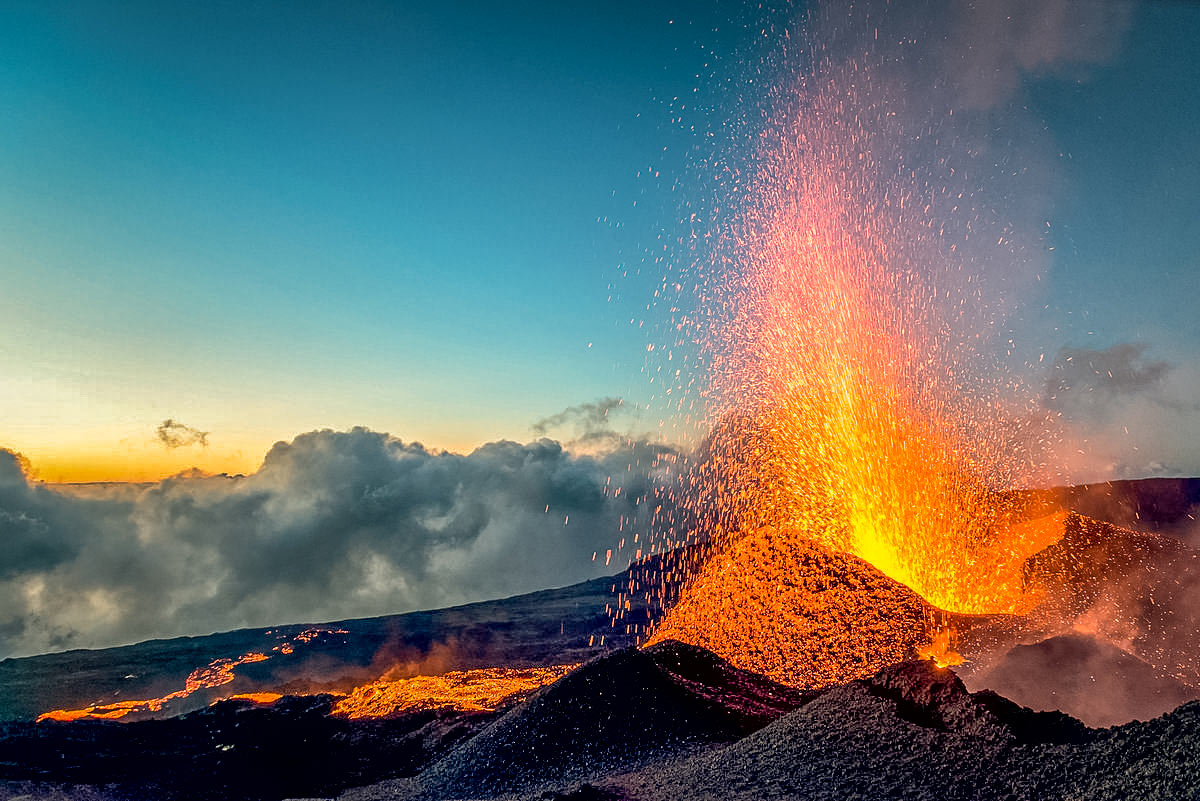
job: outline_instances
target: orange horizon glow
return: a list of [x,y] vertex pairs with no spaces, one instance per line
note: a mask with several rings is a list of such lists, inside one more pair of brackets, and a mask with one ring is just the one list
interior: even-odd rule
[[[251,475],[259,470],[268,451],[277,441],[290,441],[304,432],[330,427],[300,427],[287,436],[261,435],[231,441],[225,437],[206,449],[198,446],[169,449],[147,438],[144,442],[131,443],[118,437],[46,444],[31,444],[0,440],[0,448],[17,454],[24,460],[30,481],[54,485],[123,484],[155,483],[182,474],[196,472],[205,475]],[[407,442],[420,442],[430,450],[467,454],[486,443],[506,438],[500,435],[467,440],[457,436],[433,440],[392,434]],[[386,428],[375,429],[386,432]]]
[[79,455],[56,455],[40,458],[23,453],[28,458],[31,479],[50,484],[155,483],[179,474],[197,471],[203,474],[252,474],[261,466],[262,456],[213,457],[205,458],[197,454],[192,458],[176,456],[170,453],[161,455],[150,453],[141,454]]

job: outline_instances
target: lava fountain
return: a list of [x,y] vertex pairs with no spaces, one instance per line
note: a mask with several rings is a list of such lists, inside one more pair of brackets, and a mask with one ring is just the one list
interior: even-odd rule
[[[995,355],[999,319],[972,256],[983,247],[1003,250],[1007,244],[959,187],[960,154],[926,119],[916,125],[898,93],[874,78],[869,55],[843,63],[826,60],[775,90],[747,178],[729,178],[726,206],[715,215],[714,257],[700,279],[700,310],[687,331],[708,358],[709,453],[697,481],[700,553],[675,605],[657,627],[651,641],[674,637],[710,647],[736,664],[796,683],[821,684],[860,675],[919,647],[948,643],[946,615],[1025,614],[1041,601],[1041,589],[1026,582],[1024,560],[1061,537],[1061,518],[1027,522],[1004,489],[1030,483],[1040,464],[1036,452],[1045,436],[1035,408]],[[815,548],[853,558],[858,579],[873,569],[912,591],[915,596],[889,608],[880,596],[843,611],[836,628],[876,632],[847,638],[828,667],[798,676],[764,655],[786,651],[778,642],[828,610],[831,599],[791,590]]]

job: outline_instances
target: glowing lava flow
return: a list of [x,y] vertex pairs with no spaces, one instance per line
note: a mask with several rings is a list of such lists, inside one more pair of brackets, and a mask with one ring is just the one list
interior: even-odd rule
[[44,713],[37,718],[38,723],[45,720],[68,721],[83,719],[118,719],[134,712],[155,712],[160,710],[169,702],[187,697],[199,690],[220,687],[233,681],[235,668],[244,664],[264,661],[269,658],[266,654],[252,652],[233,659],[218,659],[192,672],[186,679],[184,689],[158,698],[142,700],[124,700],[108,704],[101,704],[74,710],[55,710]]
[[[109,703],[98,703],[84,708],[68,710],[60,709],[49,711],[38,716],[37,721],[71,721],[85,719],[121,719],[133,713],[150,712],[159,712],[170,702],[186,698],[201,690],[210,690],[230,684],[234,681],[236,668],[245,664],[267,661],[270,657],[267,653],[250,652],[235,658],[219,658],[202,667],[193,670],[186,679],[184,689],[156,698],[122,700]],[[294,652],[296,644],[308,644],[323,635],[349,633],[339,629],[309,628],[270,649],[277,654],[289,655]],[[270,703],[279,698],[277,693],[251,693],[233,697],[244,697],[259,703]]]
[[546,667],[524,668],[490,668],[448,672],[434,676],[418,676],[395,680],[382,680],[358,687],[335,704],[332,714],[352,718],[374,718],[427,709],[452,709],[462,711],[493,711],[508,702],[522,699],[544,686],[552,683],[574,669],[576,664]]
[[[935,184],[937,171],[907,161],[903,104],[874,82],[867,67],[852,61],[847,67],[820,63],[812,76],[771,96],[772,114],[758,147],[753,177],[731,188],[729,222],[717,221],[716,271],[701,282],[701,313],[691,332],[705,351],[710,374],[706,397],[712,421],[707,460],[697,480],[697,517],[708,522],[697,538],[703,557],[690,567],[679,602],[658,625],[650,642],[673,637],[704,645],[739,666],[810,687],[853,678],[922,648],[943,661],[954,661],[939,615],[1024,614],[1041,602],[1042,588],[1026,584],[1025,561],[1062,536],[1062,518],[1028,522],[1001,490],[1028,483],[1036,467],[1041,425],[1021,390],[996,365],[991,317],[967,254],[975,229],[986,230],[964,195]],[[904,593],[850,569],[851,583],[818,591],[811,568],[817,553],[852,555],[905,588]]]

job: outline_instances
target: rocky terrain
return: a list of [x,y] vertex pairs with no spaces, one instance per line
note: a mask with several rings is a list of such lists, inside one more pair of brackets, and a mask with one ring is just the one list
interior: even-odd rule
[[[1200,703],[1190,703],[1159,719],[1108,729],[1092,729],[1061,713],[1029,711],[992,692],[969,693],[952,672],[921,661],[887,667],[872,678],[826,690],[763,728],[724,746],[714,737],[676,746],[673,753],[652,750],[640,735],[619,727],[597,726],[590,739],[556,738],[552,727],[542,733],[554,743],[551,758],[535,765],[515,766],[493,748],[481,749],[470,742],[412,780],[361,788],[341,796],[348,801],[473,798],[622,799],[626,801],[693,801],[697,799],[1098,799],[1188,799],[1200,795]],[[644,764],[623,772],[618,764],[595,759],[592,743],[609,739],[629,749],[624,761]],[[501,736],[508,728],[501,719],[482,732],[475,742]],[[560,689],[554,702],[569,707],[576,699]],[[572,769],[554,775],[553,765],[571,765]],[[615,709],[628,701],[620,695],[610,701]]]
[[[1189,540],[1196,482],[1180,481],[1062,490],[1091,511],[1143,524],[1127,528],[1076,514],[1066,517],[1062,539],[1025,563],[1028,581],[1056,578],[1041,612],[1026,617],[949,618],[971,659],[951,673],[902,649],[818,690],[801,691],[734,666],[703,647],[667,640],[635,650],[637,626],[659,613],[634,592],[619,621],[612,618],[613,593],[657,581],[653,559],[615,577],[481,604],[380,618],[254,630],[0,661],[0,798],[74,801],[343,798],[347,801],[532,798],[586,801],[692,801],[705,798],[828,799],[1200,799],[1200,619],[1200,564]],[[779,591],[811,613],[804,649],[779,655],[784,676],[791,661],[852,649],[855,620],[877,627],[922,623],[928,612],[908,590],[864,564],[815,549]],[[556,682],[488,708],[418,708],[362,719],[335,713],[338,694],[372,681],[499,667],[566,666],[585,663]],[[119,720],[34,721],[48,710],[126,703],[160,696],[169,700],[159,706],[143,704]],[[898,617],[881,608],[868,615],[837,592],[851,584],[905,612]],[[271,704],[229,696],[265,691],[283,695]],[[1060,502],[1031,493],[1031,509]],[[197,674],[218,678],[197,685]]]
[[701,648],[669,642],[645,650],[625,649],[598,658],[516,707],[486,714],[424,712],[366,724],[330,718],[321,697],[292,698],[262,709],[235,700],[171,720],[136,723],[52,724],[20,733],[9,723],[0,756],[7,777],[0,798],[139,799],[339,797],[347,801],[521,798],[680,801],[708,798],[763,799],[1180,799],[1200,797],[1200,702],[1188,703],[1161,717],[1107,729],[1094,729],[1060,712],[1033,712],[989,691],[970,693],[953,672],[919,660],[887,667],[871,678],[805,694],[733,668]]

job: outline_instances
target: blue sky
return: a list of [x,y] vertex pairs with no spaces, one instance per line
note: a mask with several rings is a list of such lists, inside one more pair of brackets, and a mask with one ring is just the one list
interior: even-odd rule
[[[252,471],[272,442],[315,428],[363,425],[435,447],[466,449],[500,437],[528,440],[533,422],[569,406],[614,395],[642,404],[653,391],[641,369],[656,318],[645,309],[664,272],[645,257],[673,238],[699,136],[741,109],[692,110],[687,96],[714,97],[711,82],[738,73],[737,58],[756,38],[739,3],[527,3],[523,4],[282,3],[6,3],[0,15],[0,283],[0,445],[21,451],[45,479],[155,478],[195,464],[210,470]],[[1200,10],[1189,4],[1139,5],[1117,52],[1078,74],[1027,75],[1018,97],[1055,146],[1046,276],[1024,317],[1032,349],[1105,348],[1125,342],[1146,343],[1143,358],[1169,361],[1181,393],[1200,347],[1193,297],[1200,272],[1198,117]],[[166,450],[155,439],[155,427],[168,417],[210,433],[208,448]],[[1178,450],[1156,461],[1176,470],[1200,472],[1200,455]],[[632,426],[656,427],[653,413]]]
[[1200,60],[1193,51],[1200,38],[1200,7],[1184,3],[1148,3],[1139,6],[1118,56],[1099,66],[1083,81],[1044,80],[1031,89],[1031,108],[1045,119],[1063,154],[1057,161],[1064,188],[1055,210],[1056,224],[1051,240],[1055,253],[1049,276],[1052,300],[1074,345],[1089,339],[1145,341],[1172,359],[1194,358],[1200,350],[1200,317],[1194,308],[1200,283],[1200,155],[1195,134],[1200,130]]

